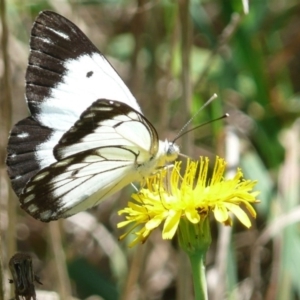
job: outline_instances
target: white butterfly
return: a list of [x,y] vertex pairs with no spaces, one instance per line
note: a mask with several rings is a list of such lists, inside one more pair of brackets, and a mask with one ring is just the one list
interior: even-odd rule
[[14,190],[19,197],[22,208],[35,218],[46,221],[67,217],[93,206],[132,182],[141,180],[150,175],[157,169],[176,159],[179,153],[179,147],[173,143],[160,141],[154,127],[143,115],[135,99],[111,65],[75,24],[54,12],[44,11],[39,14],[33,26],[31,34],[29,63],[26,75],[26,98],[31,116],[17,123],[12,130],[8,144],[7,166]]

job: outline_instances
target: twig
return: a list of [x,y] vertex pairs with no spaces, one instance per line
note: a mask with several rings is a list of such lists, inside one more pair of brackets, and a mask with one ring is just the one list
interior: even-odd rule
[[[189,11],[189,0],[179,0],[179,14],[181,25],[181,71],[182,93],[182,97],[184,104],[183,113],[185,120],[190,120],[191,111],[192,89],[190,75],[190,66],[191,48],[192,32],[192,28]],[[185,154],[190,155],[191,148],[192,140],[192,135],[185,135],[182,144],[183,145],[182,149]]]
[[[179,0],[179,13],[181,28],[181,64],[182,68],[181,70],[182,94],[182,98],[184,102],[183,111],[183,116],[185,120],[189,120],[191,113],[191,99],[192,89],[190,75],[190,66],[192,31],[192,27],[189,10],[190,3],[189,0]],[[187,257],[185,253],[181,252],[179,254],[179,267],[180,272],[178,272],[177,285],[178,289],[177,296],[177,300],[192,299],[191,294],[191,271],[189,262]],[[193,138],[191,133],[183,136],[182,145],[182,152],[190,156],[192,142]]]
[[57,271],[57,276],[58,280],[57,280],[60,299],[69,299],[71,295],[71,286],[66,267],[66,263],[65,254],[63,250],[62,243],[61,233],[59,225],[60,221],[54,221],[56,222],[52,222],[49,224],[50,236],[50,243],[52,247],[53,254]]
[[[9,66],[8,43],[8,32],[6,16],[6,9],[5,0],[0,0],[0,11],[2,30],[1,45],[3,56],[3,77],[0,83],[1,84],[0,88],[1,92],[0,97],[0,191],[0,195],[1,199],[6,199],[5,203],[9,203],[10,196],[10,192],[7,192],[7,186],[8,186],[4,172],[5,168],[4,163],[5,159],[6,151],[5,147],[7,143],[7,139],[10,127],[11,127],[11,101],[10,72]],[[2,250],[0,254],[0,299],[4,299],[3,280],[3,276],[4,272],[2,262],[2,252],[5,246],[3,245],[1,234],[0,236],[0,249]],[[9,240],[14,239],[14,228],[9,232],[13,231],[13,235],[9,234],[8,235]],[[13,246],[9,248],[6,252],[12,251]]]

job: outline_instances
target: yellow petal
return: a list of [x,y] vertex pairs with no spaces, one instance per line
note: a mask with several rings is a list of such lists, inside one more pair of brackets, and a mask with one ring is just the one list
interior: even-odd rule
[[190,222],[196,224],[197,222],[198,224],[200,220],[200,216],[197,210],[193,207],[194,208],[188,209],[185,211],[185,215]]
[[162,235],[163,239],[172,239],[176,231],[177,230],[181,215],[182,212],[181,211],[177,211],[171,210],[170,212],[169,210],[169,215],[166,219],[164,226]]
[[228,219],[228,212],[225,206],[223,205],[216,205],[213,211],[214,213],[214,215],[217,221],[223,223]]
[[240,221],[242,224],[248,228],[252,227],[251,226],[251,222],[248,216],[240,207],[240,206],[233,204],[229,203],[225,203],[226,206],[228,210],[232,212]]
[[150,220],[145,224],[146,229],[149,230],[153,230],[153,229],[158,227],[164,219],[163,215],[159,214],[161,215],[157,215]]

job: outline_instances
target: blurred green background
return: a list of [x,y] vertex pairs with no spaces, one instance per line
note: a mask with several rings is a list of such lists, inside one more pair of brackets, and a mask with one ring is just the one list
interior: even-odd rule
[[[194,126],[220,116],[226,112],[230,114],[229,118],[197,129],[178,141],[184,153],[196,159],[201,155],[209,156],[213,160],[216,155],[226,157],[229,171],[241,166],[246,179],[257,179],[261,203],[255,206],[258,216],[249,231],[235,220],[233,228],[219,227],[212,219],[213,242],[206,259],[208,284],[210,299],[300,299],[300,235],[299,231],[300,159],[300,2],[295,0],[244,1],[240,0],[198,1],[194,0],[162,1],[131,0],[41,1],[1,0],[2,19],[6,11],[6,21],[1,23],[7,26],[8,44],[2,39],[0,47],[1,107],[3,113],[9,105],[7,94],[11,94],[12,115],[2,114],[1,151],[5,151],[8,128],[28,114],[24,97],[24,80],[29,50],[28,44],[32,23],[41,10],[53,10],[75,22],[109,60],[137,98],[145,115],[156,127],[161,139],[173,139],[189,118],[216,92],[219,97],[192,120]],[[9,291],[7,263],[10,257],[17,251],[29,253],[33,259],[35,272],[43,283],[35,288],[58,292],[64,300],[70,294],[79,299],[131,299],[193,299],[190,267],[174,241],[163,241],[158,229],[144,245],[129,249],[126,242],[117,240],[123,232],[115,227],[121,219],[116,212],[126,205],[132,191],[130,187],[97,207],[66,220],[44,224],[29,217],[19,208],[17,199],[9,189],[3,158],[1,166],[0,198],[2,274],[5,292]],[[49,299],[43,295],[37,299]],[[4,73],[8,65],[10,72]]]

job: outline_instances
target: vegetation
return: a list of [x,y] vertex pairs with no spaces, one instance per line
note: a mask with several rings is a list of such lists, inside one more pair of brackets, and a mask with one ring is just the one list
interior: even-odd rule
[[128,85],[140,104],[145,115],[155,125],[161,139],[172,140],[184,125],[215,92],[219,97],[197,115],[192,122],[193,127],[228,113],[229,118],[206,125],[182,137],[178,142],[183,153],[197,160],[202,154],[214,161],[217,154],[228,161],[228,175],[240,165],[246,179],[259,180],[255,190],[260,190],[260,204],[255,206],[258,215],[249,230],[234,221],[232,227],[218,226],[212,219],[212,244],[206,258],[207,281],[210,299],[300,299],[300,245],[299,225],[300,179],[300,101],[299,97],[300,51],[299,19],[300,5],[297,0],[285,1],[250,1],[247,13],[247,0],[231,0],[127,1],[115,0],[39,1],[1,0],[0,14],[2,24],[0,88],[0,198],[2,277],[4,289],[8,291],[8,262],[15,252],[27,252],[33,259],[34,271],[44,285],[35,284],[37,290],[41,289],[58,292],[64,300],[71,294],[79,299],[178,299],[194,299],[189,261],[179,249],[176,240],[168,241],[162,240],[159,230],[153,233],[146,243],[133,248],[127,248],[131,240],[117,241],[124,232],[115,225],[124,219],[116,213],[127,204],[133,189],[129,187],[93,209],[59,222],[43,223],[32,218],[20,209],[15,195],[10,191],[4,161],[8,132],[13,124],[28,115],[24,95],[24,78],[29,48],[28,44],[32,23],[40,10],[53,10],[76,23],[108,59]]

